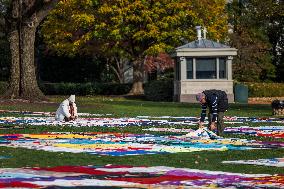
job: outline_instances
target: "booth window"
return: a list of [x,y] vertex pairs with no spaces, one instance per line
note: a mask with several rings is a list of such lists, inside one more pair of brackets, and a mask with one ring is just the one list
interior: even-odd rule
[[196,79],[217,79],[217,76],[216,71],[217,73],[216,64],[216,58],[196,58]]
[[219,79],[226,79],[227,78],[226,69],[226,59],[224,58],[219,58]]
[[193,59],[191,58],[186,58],[186,78],[189,79],[193,79]]

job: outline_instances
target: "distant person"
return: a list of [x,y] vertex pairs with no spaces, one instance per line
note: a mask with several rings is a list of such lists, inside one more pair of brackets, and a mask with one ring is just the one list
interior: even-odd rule
[[59,106],[56,112],[55,119],[58,121],[69,121],[76,120],[78,116],[77,111],[77,107],[75,103],[75,95],[71,95],[69,98],[64,100]]
[[203,127],[204,122],[206,115],[206,111],[207,107],[209,108],[208,119],[209,123],[208,125],[208,129],[212,131],[217,129],[217,135],[223,135],[223,132],[225,128],[224,125],[223,116],[224,118],[224,112],[228,110],[228,100],[227,95],[224,91],[211,89],[213,90],[206,90],[201,93],[196,94],[196,100],[200,102],[201,104],[202,110],[200,119],[199,123],[199,127]]

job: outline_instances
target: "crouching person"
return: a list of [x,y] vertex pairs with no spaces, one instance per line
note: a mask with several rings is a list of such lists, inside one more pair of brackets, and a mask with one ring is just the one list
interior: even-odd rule
[[203,127],[203,125],[206,115],[206,111],[207,107],[209,108],[208,119],[209,122],[208,127],[209,130],[213,130],[217,129],[217,135],[221,136],[222,135],[225,128],[223,119],[224,115],[224,114],[228,109],[228,100],[227,95],[224,91],[218,90],[213,90],[206,90],[201,93],[196,94],[196,100],[200,102],[201,104],[202,110],[199,123],[199,127]]
[[75,95],[71,95],[69,98],[64,100],[59,106],[56,112],[55,119],[58,121],[69,121],[76,120],[78,116],[77,111],[77,107],[75,103]]

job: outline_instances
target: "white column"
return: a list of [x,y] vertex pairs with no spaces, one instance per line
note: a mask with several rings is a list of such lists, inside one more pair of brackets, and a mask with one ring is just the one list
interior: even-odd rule
[[228,56],[227,61],[227,76],[228,80],[232,80],[232,64],[233,56]]
[[193,62],[193,79],[196,79],[196,58],[192,58]]
[[184,57],[180,57],[180,77],[181,81],[187,80],[186,79],[186,58]]
[[219,58],[217,56],[216,61],[216,76],[218,80],[220,76],[219,75]]

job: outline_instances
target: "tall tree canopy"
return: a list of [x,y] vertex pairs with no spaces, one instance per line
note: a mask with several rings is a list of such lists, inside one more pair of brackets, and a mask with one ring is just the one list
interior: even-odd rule
[[32,100],[37,100],[44,99],[44,96],[40,90],[37,83],[35,71],[34,58],[34,46],[35,36],[36,30],[42,20],[46,17],[48,13],[59,0],[8,0],[8,7],[5,13],[5,27],[10,45],[11,61],[10,76],[9,87],[5,95],[6,97],[11,98],[20,98]]
[[278,79],[281,74],[280,69],[283,64],[283,39],[284,27],[283,23],[284,19],[284,5],[282,0],[242,0],[244,1],[234,0],[229,5],[230,21],[234,28],[234,32],[231,36],[232,45],[239,49],[239,53],[234,65],[234,75],[236,80],[243,81],[252,81],[275,80],[276,76],[276,68],[278,71]]
[[54,50],[60,55],[65,55],[74,56],[79,53],[84,54],[94,52],[97,44],[93,44],[94,33],[95,23],[95,5],[92,0],[67,0],[65,1],[60,1],[57,5],[55,9],[51,11],[49,15],[42,25],[41,32],[42,30],[44,41],[48,46],[50,50]]
[[132,62],[133,68],[133,86],[131,92],[133,94],[143,94],[143,89],[142,85],[145,60],[145,56],[155,56],[162,52],[168,52],[185,41],[189,41],[195,39],[195,25],[201,25],[205,26],[211,39],[220,40],[225,39],[227,32],[227,18],[225,10],[225,0],[215,0],[209,1],[201,0],[162,0],[158,1],[138,0],[69,0],[58,4],[57,8],[52,12],[44,24],[42,30],[45,41],[49,47],[60,53],[73,55],[80,52],[89,53],[94,52],[109,55],[109,52],[117,53],[127,57]]

